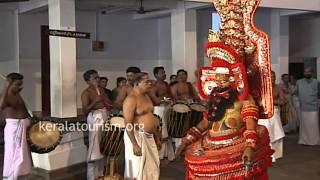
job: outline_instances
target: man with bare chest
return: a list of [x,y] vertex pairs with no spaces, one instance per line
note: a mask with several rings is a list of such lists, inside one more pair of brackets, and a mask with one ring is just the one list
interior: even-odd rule
[[98,178],[103,177],[104,165],[104,156],[101,154],[100,149],[101,130],[104,124],[104,122],[108,117],[112,108],[112,103],[105,93],[103,89],[99,86],[100,80],[97,71],[93,70],[89,70],[84,73],[83,77],[89,86],[83,91],[81,96],[83,112],[87,117],[87,122],[89,127],[89,143],[87,161],[87,180],[94,180]]
[[29,115],[27,109],[23,100],[20,94],[22,89],[23,81],[23,75],[16,73],[11,73],[6,77],[7,79],[6,84],[0,99],[0,109],[6,119],[6,125],[4,131],[4,138],[5,144],[4,155],[4,159],[3,178],[11,180],[17,180],[19,176],[27,175],[31,170],[32,164],[31,162],[30,151],[27,143],[26,136],[27,127],[30,125]]
[[122,88],[121,89],[118,93],[117,96],[115,100],[115,105],[118,107],[116,108],[122,109],[123,103],[126,97],[132,92],[133,88],[132,82],[134,75],[141,72],[140,68],[136,67],[128,67],[126,71],[127,79],[128,84]]
[[165,80],[166,78],[166,74],[164,69],[165,68],[161,66],[159,67],[155,67],[153,70],[154,75],[156,79],[153,83],[151,91],[149,94],[152,99],[153,103],[156,105],[158,105],[166,99],[164,98],[170,98],[172,97],[171,93],[171,89],[169,85]]
[[146,180],[155,180],[159,179],[160,171],[159,167],[160,163],[159,157],[158,148],[160,148],[161,144],[158,134],[158,125],[153,114],[153,106],[152,102],[147,93],[150,89],[152,85],[147,73],[139,73],[135,75],[132,82],[134,86],[132,93],[128,96],[126,98],[123,105],[123,112],[126,124],[126,130],[124,138],[126,152],[125,157],[126,164],[125,165],[125,178],[129,179]]
[[272,149],[276,151],[274,153],[272,156],[272,160],[274,163],[277,159],[282,157],[283,155],[283,139],[285,135],[284,132],[281,121],[279,105],[286,103],[286,100],[283,93],[279,87],[275,82],[276,82],[276,78],[275,73],[273,70],[271,73],[272,89],[273,93],[274,111],[274,116],[269,119],[260,119],[257,124],[263,125],[268,129],[270,138],[271,146]]
[[175,100],[175,101],[179,101],[187,103],[189,103],[193,101],[199,101],[200,99],[196,91],[190,82],[187,82],[187,73],[185,70],[181,69],[177,71],[177,77],[178,83],[175,84],[171,87],[172,95]]
[[170,99],[172,99],[171,90],[170,85],[165,81],[166,77],[166,73],[165,72],[164,67],[160,66],[161,67],[156,67],[153,69],[153,73],[156,79],[153,83],[152,88],[149,94],[149,95],[153,102],[155,106],[154,109],[154,114],[158,115],[162,120],[161,137],[162,144],[161,149],[159,152],[160,158],[162,160],[161,163],[168,163],[167,159],[168,160],[170,161],[174,160],[174,151],[173,147],[172,140],[168,135],[167,126],[167,113],[169,109],[170,105]]

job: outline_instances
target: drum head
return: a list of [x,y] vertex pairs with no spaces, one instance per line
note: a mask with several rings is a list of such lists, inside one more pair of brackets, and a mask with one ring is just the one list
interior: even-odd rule
[[125,121],[123,117],[121,116],[115,116],[111,117],[109,121],[111,126],[115,126],[121,128],[125,128]]
[[55,147],[59,144],[62,137],[61,133],[58,129],[57,125],[55,123],[48,121],[40,121],[30,126],[27,133],[27,140],[30,146],[30,148],[32,152],[43,153],[47,153],[55,149]]
[[207,110],[205,106],[200,104],[194,103],[190,105],[190,108],[193,110],[201,112],[205,112]]
[[183,113],[190,112],[191,111],[188,105],[184,104],[174,104],[172,107],[173,111]]

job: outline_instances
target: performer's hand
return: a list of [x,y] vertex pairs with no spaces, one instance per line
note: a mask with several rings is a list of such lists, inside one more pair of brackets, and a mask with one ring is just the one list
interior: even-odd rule
[[142,151],[140,146],[138,145],[133,145],[133,149],[134,155],[138,156],[142,156]]
[[242,156],[242,160],[245,161],[253,162],[254,158],[254,150],[250,147],[246,147],[244,151]]
[[175,155],[175,159],[179,159],[181,155],[182,155],[185,150],[187,146],[186,144],[182,142],[178,148],[177,149]]

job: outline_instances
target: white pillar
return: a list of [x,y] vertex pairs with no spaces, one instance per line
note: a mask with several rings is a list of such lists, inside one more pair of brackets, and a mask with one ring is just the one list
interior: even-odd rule
[[194,72],[197,68],[197,38],[196,28],[197,22],[196,9],[186,9],[185,2],[179,1],[177,4],[177,8],[172,12],[171,19],[172,51],[172,69],[174,74],[179,69],[185,69],[188,73],[188,80],[193,82],[195,78],[194,76]]
[[280,59],[279,57],[280,72],[281,74],[288,73],[289,73],[289,35],[289,16],[281,16],[280,19]]
[[[76,39],[72,38],[67,38],[54,36],[50,36],[50,47],[51,87],[51,116],[60,118],[77,117],[76,94]],[[75,31],[75,0],[49,0],[49,28],[52,29],[66,30]]]
[[276,74],[277,79],[277,83],[281,82],[281,75],[289,72],[289,18],[290,17],[286,16],[281,17],[279,9],[274,9],[269,12],[271,12],[270,19],[271,23],[271,28],[269,36],[270,42],[272,70],[274,70]]
[[281,82],[280,81],[280,64],[279,66],[280,58],[279,60],[280,54],[280,11],[277,9],[273,9],[269,12],[271,12],[270,17],[271,24],[269,37],[270,41],[270,51],[271,65],[271,69],[276,72],[277,83]]
[[[54,36],[50,36],[50,51],[51,101],[51,117],[60,119],[77,118],[76,92],[76,39]],[[82,131],[78,131],[74,132],[70,132],[63,135],[62,143],[52,152],[45,154],[40,154],[32,153],[33,162],[35,167],[47,170],[54,170],[59,169],[86,161],[87,149],[84,144]],[[75,31],[75,0],[49,0],[49,28],[51,29]]]

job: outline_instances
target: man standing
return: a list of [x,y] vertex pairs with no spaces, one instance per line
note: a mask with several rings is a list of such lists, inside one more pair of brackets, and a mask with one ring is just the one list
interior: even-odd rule
[[282,105],[281,106],[281,120],[284,122],[286,122],[286,125],[284,127],[284,131],[288,133],[292,132],[296,132],[298,125],[298,116],[296,113],[295,107],[294,107],[292,94],[293,90],[291,89],[292,87],[290,84],[290,78],[288,74],[283,74],[281,77],[282,81],[283,82],[279,84],[279,87],[283,94],[285,99],[286,99],[286,103]]
[[89,86],[83,91],[81,96],[82,104],[83,111],[86,116],[87,114],[87,122],[89,126],[89,142],[87,162],[88,163],[87,168],[87,180],[94,180],[98,178],[103,177],[104,165],[104,157],[100,151],[100,146],[101,130],[104,124],[104,120],[108,118],[112,105],[111,101],[108,99],[103,90],[99,85],[99,76],[96,70],[89,70],[84,73],[83,77]]
[[187,82],[187,78],[188,76],[186,71],[182,69],[181,69],[177,71],[177,77],[178,83],[175,84],[171,87],[172,93],[173,98],[177,101],[180,101],[188,103],[195,101],[200,101],[200,99],[196,91],[190,82]]
[[320,145],[319,121],[319,106],[318,102],[319,92],[319,83],[317,80],[312,78],[313,71],[311,67],[307,67],[304,71],[304,78],[297,81],[297,88],[295,93],[297,94],[300,100],[301,116],[299,139],[298,143],[306,145]]
[[108,78],[106,77],[100,77],[100,85],[103,89],[105,93],[108,97],[111,101],[112,99],[112,91],[109,89],[107,89],[108,82]]
[[165,68],[161,66],[159,67],[155,67],[153,70],[154,75],[156,79],[153,84],[152,90],[149,94],[151,98],[156,106],[154,108],[154,114],[155,114],[159,115],[162,120],[162,145],[161,149],[159,153],[160,155],[160,159],[162,160],[166,158],[170,161],[174,160],[174,152],[173,148],[172,139],[168,137],[167,124],[167,117],[166,115],[168,111],[169,107],[169,100],[168,102],[166,98],[172,98],[171,93],[171,89],[169,85],[165,80],[166,78],[166,74],[164,69]]
[[116,104],[117,108],[122,109],[122,106],[125,99],[131,92],[133,88],[132,82],[134,75],[141,72],[140,68],[136,67],[128,67],[126,71],[127,79],[128,84],[125,86],[119,91],[115,100],[115,106]]
[[27,175],[31,170],[32,165],[31,162],[30,151],[27,143],[26,136],[27,127],[30,125],[29,115],[24,102],[20,94],[22,89],[23,81],[23,75],[16,73],[10,73],[7,77],[6,85],[1,96],[0,101],[0,109],[6,119],[6,125],[4,131],[4,139],[5,143],[4,152],[4,159],[3,178],[11,180],[17,180],[19,176]]
[[147,94],[153,84],[149,78],[147,73],[140,73],[136,74],[132,82],[134,86],[132,91],[126,98],[123,105],[123,111],[126,124],[126,129],[124,138],[125,148],[125,159],[126,163],[125,166],[125,179],[150,180],[155,180],[159,179],[160,172],[159,165],[160,166],[158,149],[160,148],[161,144],[160,140],[158,136],[157,123],[153,114],[153,105],[151,100]]
[[165,100],[165,98],[172,98],[171,91],[169,84],[165,81],[166,77],[164,67],[160,66],[162,67],[155,67],[153,70],[154,75],[156,79],[156,81],[154,81],[150,95],[155,105],[160,105],[161,101]]
[[273,116],[269,119],[259,119],[258,124],[261,125],[265,126],[268,130],[271,144],[271,148],[275,151],[274,152],[272,156],[272,161],[274,162],[278,159],[283,157],[283,139],[285,135],[282,125],[280,115],[280,111],[279,106],[287,103],[284,95],[280,88],[276,83],[276,78],[275,73],[273,70],[271,73],[272,90],[274,107],[274,112]]

